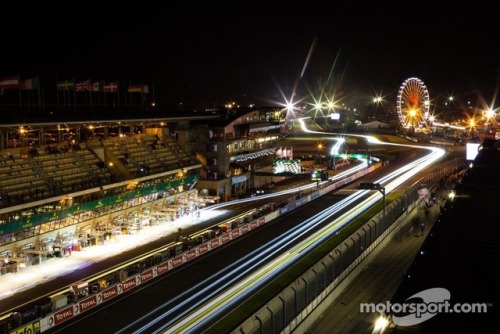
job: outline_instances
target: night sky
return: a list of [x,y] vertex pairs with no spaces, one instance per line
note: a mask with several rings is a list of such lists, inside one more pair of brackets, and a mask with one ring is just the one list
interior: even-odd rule
[[297,99],[312,95],[318,97],[321,91],[346,98],[379,94],[393,100],[400,85],[407,77],[418,77],[425,83],[432,98],[453,95],[457,97],[475,94],[492,101],[500,80],[500,33],[493,2],[489,6],[481,1],[467,2],[467,7],[451,1],[448,5],[436,2],[399,2],[395,3],[354,1],[292,1],[261,4],[255,1],[233,2],[229,5],[215,4],[212,0],[198,3],[189,2],[141,1],[131,6],[122,2],[113,5],[84,2],[61,6],[24,4],[16,8],[2,5],[2,51],[0,55],[0,78],[20,74],[22,79],[39,75],[42,87],[49,100],[57,81],[74,78],[79,82],[87,79],[108,81],[119,80],[124,84],[154,84],[158,107],[175,110],[182,101],[186,109],[206,109],[231,101],[246,104],[268,105],[282,102],[295,91]]

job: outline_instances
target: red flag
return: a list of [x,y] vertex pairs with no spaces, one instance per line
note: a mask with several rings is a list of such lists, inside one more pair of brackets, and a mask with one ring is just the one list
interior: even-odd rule
[[104,92],[107,93],[113,93],[118,92],[118,82],[109,82],[111,83],[106,83],[103,88]]

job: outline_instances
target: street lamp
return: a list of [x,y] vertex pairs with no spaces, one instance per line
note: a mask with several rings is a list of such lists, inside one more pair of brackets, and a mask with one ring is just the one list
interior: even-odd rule
[[384,215],[385,217],[386,209],[385,189],[385,187],[380,186],[380,183],[360,183],[359,188],[359,189],[372,190],[377,190],[381,192],[383,196],[383,209]]
[[20,146],[23,147],[24,145],[24,143],[27,131],[22,125],[19,130],[20,140]]
[[382,313],[376,321],[372,334],[379,333],[381,333],[387,328],[389,324],[389,321]]
[[320,165],[322,162],[321,152],[323,148],[323,146],[320,142],[320,144],[318,144],[317,148],[318,150],[319,160]]
[[455,191],[453,189],[448,195],[449,199],[452,201],[453,201],[456,195]]
[[485,132],[486,134],[490,132],[491,128],[491,121],[495,116],[495,112],[494,110],[490,108],[491,109],[486,110],[484,113],[486,119],[485,128]]

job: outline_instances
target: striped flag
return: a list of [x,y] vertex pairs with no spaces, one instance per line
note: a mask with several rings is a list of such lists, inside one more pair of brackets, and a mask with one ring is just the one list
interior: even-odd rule
[[96,82],[92,83],[92,91],[95,92],[102,92],[103,90],[104,83],[102,82]]
[[130,85],[128,89],[127,90],[128,93],[139,93],[148,94],[149,92],[149,86],[147,85]]
[[75,86],[75,91],[77,92],[92,91],[92,89],[93,87],[90,79],[88,79],[88,80],[76,83]]
[[128,93],[142,93],[142,86],[140,85],[132,85],[127,89]]
[[21,90],[36,90],[40,89],[39,77],[37,75],[37,77],[29,79],[21,80],[20,82],[20,86],[19,86]]
[[17,89],[19,88],[20,80],[20,76],[18,75],[19,76],[14,76],[1,79],[0,80],[0,89]]

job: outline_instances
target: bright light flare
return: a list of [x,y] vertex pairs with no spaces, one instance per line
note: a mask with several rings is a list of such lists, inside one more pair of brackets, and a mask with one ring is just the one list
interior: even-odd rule
[[386,328],[388,326],[389,322],[385,317],[381,315],[376,321],[375,323],[374,332],[379,332]]
[[333,110],[335,107],[335,105],[333,101],[328,101],[327,103],[327,107],[329,110]]
[[448,196],[451,201],[453,201],[453,199],[454,199],[456,195],[455,191],[451,191]]
[[313,106],[315,110],[320,111],[322,110],[323,106],[324,105],[320,102],[316,102]]
[[490,119],[494,117],[495,115],[495,113],[493,109],[489,109],[485,111],[485,115],[487,119]]

